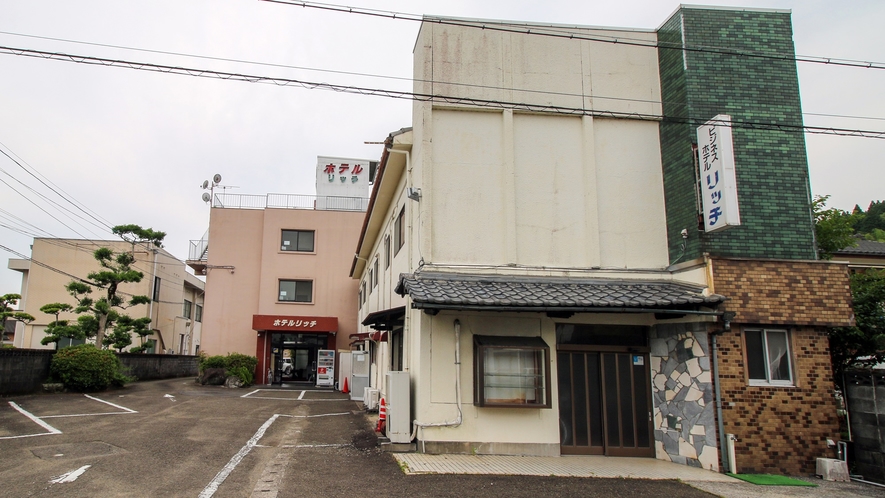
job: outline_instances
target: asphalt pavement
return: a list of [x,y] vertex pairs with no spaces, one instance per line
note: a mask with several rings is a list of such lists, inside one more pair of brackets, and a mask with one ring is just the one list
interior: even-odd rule
[[[0,493],[4,497],[56,496],[75,497],[199,497],[414,496],[419,497],[516,496],[698,497],[729,495],[713,488],[714,495],[676,480],[660,480],[481,475],[405,475],[391,454],[380,450],[370,418],[349,397],[336,392],[308,390],[230,389],[195,384],[191,378],[136,383],[120,390],[89,394],[70,393],[3,398],[0,403]],[[885,496],[878,488],[871,494],[826,494],[827,498],[838,496]],[[769,491],[758,487],[760,497]]]

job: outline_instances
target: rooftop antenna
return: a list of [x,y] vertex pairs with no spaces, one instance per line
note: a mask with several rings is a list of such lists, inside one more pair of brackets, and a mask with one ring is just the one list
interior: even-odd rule
[[204,192],[201,197],[204,202],[210,203],[210,208],[212,202],[214,198],[214,189],[217,188],[225,189],[232,188],[239,188],[235,186],[226,186],[220,185],[223,177],[219,174],[215,174],[212,178],[211,183],[209,180],[205,180],[200,187],[204,190],[209,190],[209,192]]

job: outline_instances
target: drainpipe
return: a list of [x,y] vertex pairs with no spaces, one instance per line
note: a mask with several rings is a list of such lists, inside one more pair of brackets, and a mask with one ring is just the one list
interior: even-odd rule
[[[404,319],[403,347],[404,351],[402,367],[403,371],[409,371],[410,361],[410,352],[411,318],[410,313],[406,312]],[[391,147],[386,149],[388,153],[404,154],[406,162],[405,168],[406,174],[406,189],[411,185],[411,160],[409,151],[396,150]],[[410,215],[408,228],[409,228],[408,238],[409,242],[407,250],[407,258],[408,264],[407,268],[412,272],[412,249],[411,245],[413,229]],[[393,215],[396,216],[398,212],[394,211]]]
[[732,462],[730,461],[731,455],[726,455],[726,449],[730,446],[726,435],[724,431],[724,425],[722,411],[722,403],[719,372],[717,338],[726,331],[730,330],[731,326],[731,321],[734,317],[734,313],[726,312],[723,316],[724,325],[722,330],[714,331],[710,333],[712,339],[711,343],[711,347],[714,387],[715,403],[717,414],[720,455],[724,469],[729,469]]
[[460,336],[461,324],[457,318],[454,322],[455,342],[455,366],[456,370],[455,375],[456,400],[458,412],[456,419],[452,421],[433,423],[423,423],[413,419],[413,429],[410,437],[410,441],[416,438],[419,428],[434,427],[449,427],[460,426],[462,422],[461,383],[461,377],[460,372],[461,368],[460,355]]
[[[158,250],[154,247],[151,251],[153,255],[153,260],[151,276],[151,287],[152,293],[151,298],[149,304],[149,311],[148,316],[151,321],[151,328],[156,330],[156,323],[154,319],[153,313],[154,301],[153,296],[156,292],[159,298],[159,290],[153,288],[156,283],[156,278],[157,256]],[[145,341],[142,340],[142,346]]]

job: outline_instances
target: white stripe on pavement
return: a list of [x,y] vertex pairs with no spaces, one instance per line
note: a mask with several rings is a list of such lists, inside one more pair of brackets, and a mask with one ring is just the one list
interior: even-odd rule
[[38,417],[25,410],[15,403],[11,401],[7,402],[15,409],[48,431],[45,433],[0,437],[0,439],[11,439],[46,435],[57,434],[61,434],[61,431],[53,427]]

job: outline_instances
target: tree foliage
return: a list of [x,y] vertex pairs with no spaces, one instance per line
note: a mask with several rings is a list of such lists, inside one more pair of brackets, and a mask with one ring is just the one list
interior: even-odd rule
[[834,328],[829,331],[830,348],[835,378],[840,380],[845,369],[851,366],[870,366],[885,361],[885,270],[868,269],[864,272],[853,274],[851,278],[851,287],[856,326]]
[[[121,312],[127,308],[150,302],[150,297],[142,295],[133,295],[127,301],[119,290],[121,285],[140,282],[145,275],[133,267],[135,262],[134,243],[146,243],[160,248],[166,233],[142,228],[137,225],[120,225],[112,228],[113,232],[133,244],[133,252],[122,252],[118,253],[107,247],[101,247],[92,254],[100,266],[100,270],[89,273],[86,281],[71,281],[65,288],[74,298],[77,304],[72,311],[80,315],[76,324],[57,321],[48,342],[56,342],[59,337],[86,338],[95,338],[95,343],[98,348],[106,346],[121,350],[132,343],[130,335],[134,332],[143,337],[150,334],[148,327],[150,323],[150,318],[133,319]],[[101,290],[101,297],[95,298],[91,296],[94,289]],[[104,340],[108,330],[112,330],[106,345]]]
[[820,258],[828,260],[832,258],[833,254],[842,249],[856,245],[853,225],[857,222],[857,217],[851,213],[834,208],[827,208],[826,203],[830,196],[819,196],[814,197],[812,205],[816,241]]
[[21,298],[21,295],[11,293],[0,296],[0,339],[5,340],[5,333],[7,321],[12,320],[21,321],[27,323],[33,321],[35,318],[31,315],[27,313],[13,309],[13,306],[16,306]]

